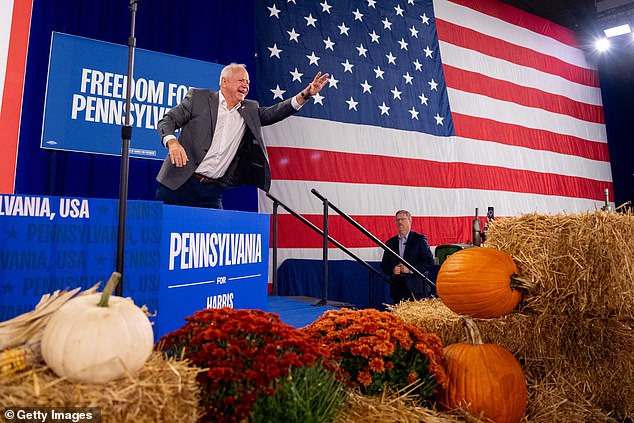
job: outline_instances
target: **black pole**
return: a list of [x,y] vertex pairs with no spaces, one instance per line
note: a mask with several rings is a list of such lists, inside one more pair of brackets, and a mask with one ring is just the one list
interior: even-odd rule
[[370,308],[374,308],[373,305],[372,279],[372,275],[368,274],[368,307]]
[[119,296],[123,296],[124,274],[124,255],[127,206],[129,169],[129,151],[132,129],[130,122],[131,118],[131,107],[132,85],[134,62],[134,51],[136,43],[135,34],[135,22],[137,7],[137,3],[141,0],[130,0],[131,22],[131,29],[130,36],[128,40],[128,63],[126,93],[126,112],[124,125],[121,132],[122,144],[120,179],[119,193],[118,216],[117,253],[116,254],[116,271],[121,274],[121,282],[116,286],[115,294]]
[[273,220],[272,227],[273,235],[272,246],[273,250],[272,255],[272,285],[272,295],[278,295],[277,269],[278,255],[278,211],[279,203],[276,201],[274,201],[273,206]]
[[328,242],[329,238],[328,231],[328,215],[329,209],[328,204],[328,200],[323,200],[323,255],[323,262],[322,260],[323,265],[322,296],[320,301],[313,305],[328,305],[328,284],[329,280],[328,269]]

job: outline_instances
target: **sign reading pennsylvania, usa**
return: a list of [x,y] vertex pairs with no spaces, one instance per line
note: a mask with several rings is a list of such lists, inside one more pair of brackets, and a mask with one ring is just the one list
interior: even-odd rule
[[[57,290],[87,289],[101,281],[100,291],[115,268],[117,246],[118,200],[106,199],[25,195],[0,195],[0,321],[5,321],[32,310],[44,295],[52,294]],[[129,200],[127,210],[123,294],[132,298],[137,305],[146,305],[152,314],[158,311],[158,292],[160,285],[160,275],[157,270],[161,263],[161,234],[163,222],[162,212],[163,204],[155,201],[137,201]]]
[[[125,122],[127,90],[128,47],[120,45],[54,32],[52,36],[41,148],[114,155],[121,155],[121,127]],[[179,103],[189,88],[196,87],[217,89],[222,65],[139,49],[136,48],[131,92],[130,123],[133,129],[130,147],[130,156],[163,160],[165,155],[156,131],[156,125],[164,113]]]

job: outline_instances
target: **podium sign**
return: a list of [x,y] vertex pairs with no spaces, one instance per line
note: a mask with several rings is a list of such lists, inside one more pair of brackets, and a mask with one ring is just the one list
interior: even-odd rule
[[[117,200],[67,197],[12,195],[0,195],[0,286],[0,322],[32,310],[43,295],[59,290],[86,289],[99,282],[101,291],[115,267],[115,260],[117,236]],[[132,297],[137,306],[146,305],[151,312],[157,311],[160,276],[156,270],[160,265],[160,253],[163,203],[144,201],[129,201],[125,249],[124,296]]]
[[268,270],[269,215],[234,211],[201,209],[166,205],[163,210],[164,224],[163,228],[161,282],[159,301],[161,312],[158,316],[160,332],[164,334],[179,328],[185,324],[184,317],[206,308],[237,308],[266,309]]
[[[185,324],[184,318],[201,309],[226,307],[266,309],[268,272],[269,216],[255,213],[168,206],[156,201],[128,201],[124,270],[123,295],[132,298],[137,306],[146,305],[152,315],[155,339]],[[100,291],[115,268],[118,217],[117,212],[118,200],[44,196],[0,195],[0,322],[32,310],[43,295],[59,290],[86,289],[101,281]]]

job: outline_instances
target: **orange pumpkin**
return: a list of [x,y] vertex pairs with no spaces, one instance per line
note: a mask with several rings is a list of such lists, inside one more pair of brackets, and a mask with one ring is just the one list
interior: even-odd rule
[[439,387],[437,394],[438,401],[445,410],[463,409],[475,415],[481,415],[497,423],[517,423],[521,421],[526,411],[527,395],[526,381],[521,365],[510,352],[501,346],[494,344],[483,344],[478,330],[475,323],[468,317],[465,322],[467,332],[468,344],[459,343],[450,345],[444,348],[445,370],[449,379],[449,383],[446,389]]
[[484,247],[475,247],[458,251],[452,254],[445,260],[440,269],[437,277],[436,286],[439,297],[447,307],[456,313],[479,318],[494,318],[508,314],[517,306],[522,297],[522,289],[526,289],[530,284],[530,280],[520,277],[518,269],[511,256],[502,251]]

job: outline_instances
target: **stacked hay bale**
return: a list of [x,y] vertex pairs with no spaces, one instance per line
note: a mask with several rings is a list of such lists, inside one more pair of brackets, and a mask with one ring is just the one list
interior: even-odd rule
[[195,423],[199,418],[198,405],[200,390],[195,377],[201,370],[196,367],[190,366],[188,362],[167,358],[161,353],[154,351],[141,370],[135,375],[98,385],[92,384],[73,383],[57,376],[47,367],[42,365],[24,372],[0,376],[0,395],[4,407],[45,407],[82,409],[89,407],[98,407],[102,422],[141,422],[145,423],[170,422],[184,422]]
[[[570,215],[549,215],[531,214],[494,221],[488,233],[487,246],[505,251],[514,258],[521,272],[535,277],[536,286],[526,293],[518,311],[502,318],[477,321],[485,342],[498,343],[513,352],[523,365],[529,388],[528,420],[532,422],[609,422],[634,417],[634,216],[598,212]],[[392,309],[407,321],[421,325],[439,334],[445,344],[462,341],[461,320],[437,300],[401,304]]]

